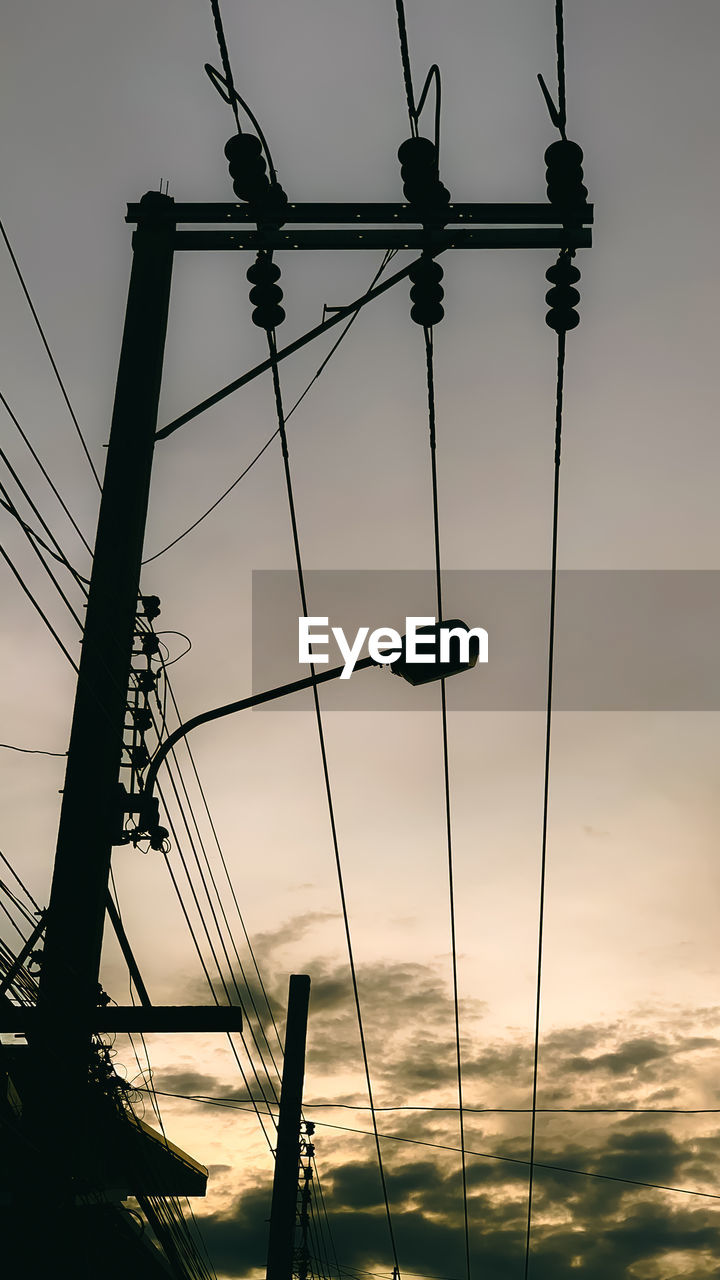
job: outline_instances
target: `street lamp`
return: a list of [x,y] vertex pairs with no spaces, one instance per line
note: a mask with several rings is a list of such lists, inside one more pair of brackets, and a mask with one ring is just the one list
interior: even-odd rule
[[[444,679],[475,667],[480,655],[480,639],[476,631],[459,619],[450,619],[417,628],[410,653],[407,636],[402,637],[400,655],[389,664],[391,671],[414,686]],[[198,714],[176,728],[159,746],[150,762],[139,802],[141,827],[149,834],[151,847],[160,849],[168,833],[159,823],[159,803],[153,793],[159,769],[174,746],[192,730],[201,725],[341,677],[346,667],[340,666],[277,687]],[[386,665],[369,656],[355,663],[354,670],[358,671],[373,666]],[[441,661],[438,655],[442,632],[448,632],[446,660]],[[416,647],[417,638],[422,638],[423,648],[430,648],[435,640],[436,655],[427,652],[417,656]]]

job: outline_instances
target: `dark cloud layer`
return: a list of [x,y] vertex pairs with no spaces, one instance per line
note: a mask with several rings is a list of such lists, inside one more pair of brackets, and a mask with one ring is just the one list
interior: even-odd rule
[[[719,1211],[713,1199],[681,1191],[715,1192],[720,1146],[705,1117],[679,1118],[664,1114],[576,1114],[559,1111],[538,1116],[533,1221],[533,1280],[554,1280],[570,1271],[590,1280],[626,1275],[629,1280],[702,1280],[717,1273]],[[453,1039],[449,1033],[451,1006],[446,979],[429,965],[380,963],[361,967],[358,974],[376,1102],[381,1106],[442,1109],[380,1111],[378,1121],[394,1232],[402,1268],[427,1276],[456,1277],[464,1273],[462,1194]],[[713,1106],[705,1080],[718,1046],[714,1030],[713,1010],[673,1014],[647,1009],[622,1022],[552,1029],[541,1040],[539,1106],[550,1108]],[[513,1034],[489,1042],[483,1035],[483,1005],[479,1002],[464,1009],[463,1023],[474,1047],[463,1050],[468,1192],[473,1267],[494,1280],[514,1280],[521,1274],[527,1203],[532,1044]],[[335,1249],[343,1266],[390,1275],[392,1264],[382,1190],[361,1088],[344,1111],[306,1110],[318,1125],[315,1137]],[[310,1079],[331,1078],[358,1061],[357,1028],[347,969],[322,959],[306,964],[312,978],[308,1064]],[[235,1277],[264,1266],[271,1186],[254,1184],[226,1210],[203,1218],[203,1228],[219,1272]],[[222,1096],[247,1105],[248,1091],[205,1073],[168,1072],[156,1082],[170,1092]],[[516,1115],[472,1108],[518,1108]],[[282,991],[274,990],[270,1001],[282,1009]]]

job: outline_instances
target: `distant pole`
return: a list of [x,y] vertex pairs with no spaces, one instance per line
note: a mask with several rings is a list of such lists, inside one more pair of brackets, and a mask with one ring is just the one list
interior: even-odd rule
[[300,1130],[310,984],[310,977],[306,975],[291,975],[290,980],[275,1167],[271,1208],[266,1280],[291,1280],[293,1272],[294,1242],[296,1220],[300,1150]]
[[149,192],[138,205],[141,214],[134,238],[134,254],[79,669],[41,971],[38,1007],[42,1017],[39,1049],[61,1042],[66,1093],[77,1106],[76,1090],[86,1083],[92,1013],[98,1002],[98,980],[113,834],[118,826],[117,797],[131,661],[169,303],[175,229],[172,198]]

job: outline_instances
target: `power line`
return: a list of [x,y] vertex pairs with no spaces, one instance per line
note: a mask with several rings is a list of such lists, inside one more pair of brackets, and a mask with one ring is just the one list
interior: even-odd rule
[[[265,989],[230,877],[229,872],[187,737],[184,741],[186,749],[225,874],[235,905],[265,1001],[282,1051],[282,1047]],[[273,1067],[279,1079],[280,1072],[274,1058],[267,1035],[240,957],[221,896],[199,829],[196,817],[190,805],[194,825],[198,835],[205,860],[218,903],[256,1020],[265,1041]],[[166,689],[169,694],[178,722],[182,724],[182,718],[172,686],[164,667]],[[182,782],[184,792],[190,804],[181,770],[178,765],[178,772]],[[262,1053],[257,1045],[260,1055],[262,1061]]]
[[[71,573],[86,596],[87,591],[84,585],[84,581],[75,570],[65,555],[60,544],[55,536],[23,483],[4,450],[0,449],[0,458],[9,472],[16,484],[57,550],[60,560]],[[11,510],[14,506],[4,485],[0,484],[0,488],[6,500],[6,504]],[[29,533],[29,528],[21,518],[19,522],[35,547],[35,543]]]
[[[194,839],[171,770],[169,776],[180,811],[200,879],[227,967],[228,973],[240,1006],[245,1024],[249,1026],[252,1039],[259,1056],[263,1071],[276,1103],[277,1094],[264,1060],[262,1052],[246,1010],[243,995],[238,984],[200,861]],[[208,858],[175,750],[171,753],[188,810],[193,822],[198,842],[203,853],[211,881],[227,926],[227,918],[224,913]],[[178,849],[195,902],[228,1002],[232,1002],[203,913],[191,882],[189,872],[182,851]],[[243,1033],[241,1037],[261,1094],[265,1093],[252,1060]],[[277,1068],[270,1055],[277,1074]]]
[[72,406],[63,380],[61,376],[28,289],[17,259],[11,245],[4,226],[0,219],[0,230],[29,307],[47,354],[79,439],[99,490],[103,489],[98,474],[94,465],[77,418]]
[[22,589],[29,599],[72,666],[77,673],[78,667],[59,636],[18,571],[2,545],[0,545],[0,553],[7,563]]
[[404,5],[404,0],[395,0],[402,68],[411,133],[416,136],[418,132],[412,78]]
[[[142,561],[143,566],[159,558],[198,527],[236,487],[247,475],[279,435],[279,427],[272,434],[251,461],[240,474],[200,517],[161,550]],[[353,314],[315,373],[291,408],[285,415],[286,424],[307,395],[314,384],[318,379],[354,323],[360,313],[357,309]],[[388,264],[396,254],[398,250],[389,250],[385,255],[369,287],[369,291],[374,287]]]
[[23,891],[35,909],[37,913],[41,913],[41,908],[4,853],[0,849],[0,858],[8,869],[18,885]]
[[219,0],[210,0],[211,7],[222,65],[229,92],[229,101],[233,110],[238,132],[241,132],[237,101],[235,95],[235,88],[220,8]]
[[19,420],[11,408],[6,398],[0,392],[0,400],[7,413],[53,492],[62,508],[86,549],[92,555],[91,548],[56,486],[24,430]]
[[533,1066],[528,1202],[524,1271],[525,1280],[528,1276],[532,1222],[532,1208],[534,1177],[539,1055],[543,947],[547,857],[553,681],[557,577],[559,493],[562,431],[562,417],[566,334],[563,329],[558,333],[556,393],[551,569],[550,578],[550,608],[547,675],[547,693],[543,795],[540,882]]
[[[312,689],[324,781],[343,919],[366,1084],[371,1111],[378,1165],[387,1223],[395,1270],[399,1274],[399,1265],[382,1156],[376,1122],[368,1058],[364,1032],[342,869],[322,717],[317,684]],[[297,573],[303,616],[309,617],[294,498],[277,357],[275,329],[267,331],[268,343],[272,363],[273,385],[280,436]],[[315,666],[311,663],[311,673],[315,677]]]
[[57,752],[38,749],[29,749],[12,744],[0,743],[0,748],[14,751],[26,754],[37,754],[56,757],[66,757],[68,752]]
[[[223,989],[228,1005],[233,1004],[209,931],[185,858],[179,843],[177,833],[162,790],[158,784],[158,791],[165,811],[175,847],[181,862],[200,922],[204,931],[210,952],[217,971],[220,984]],[[165,861],[182,910],[211,992],[214,1002],[219,1005],[220,1001],[203,958],[196,934],[191,924],[180,888],[172,872],[166,851],[164,855]],[[229,1046],[237,1064],[246,1090],[251,1097],[250,1091],[245,1073],[230,1033],[227,1036]],[[172,774],[168,767],[168,775],[192,845],[192,840]],[[273,1148],[256,1103],[255,1110],[261,1129],[271,1151]],[[258,1088],[267,1106],[263,1089],[251,1059],[249,1059]]]
[[[536,1107],[537,1114],[556,1115],[574,1114],[671,1115],[711,1115],[720,1114],[720,1108],[668,1108],[644,1107]],[[457,1113],[458,1107],[452,1106],[412,1105],[379,1106],[375,1104],[375,1112]],[[531,1107],[474,1107],[464,1104],[464,1114],[490,1115],[499,1114],[526,1115],[531,1113]],[[327,1100],[310,1102],[303,1100],[303,1109],[345,1109],[353,1111],[370,1110],[368,1104],[334,1102]],[[191,1095],[168,1093],[167,1096],[196,1101],[214,1101],[206,1095]],[[238,1099],[227,1097],[218,1101],[229,1103],[238,1103],[252,1099]]]
[[[564,1166],[535,1161],[534,1167],[628,1185],[720,1200],[720,1193],[713,1193],[661,1184]],[[249,1109],[237,1104],[234,1100],[198,1095],[179,1094],[159,1091],[160,1095],[211,1105],[223,1106],[253,1114]],[[381,1133],[381,1139],[400,1143],[459,1153],[459,1148],[455,1146],[406,1137],[393,1134]],[[528,1168],[529,1160],[467,1149],[467,1155]],[[373,1131],[332,1124],[328,1122],[316,1121],[317,1126],[373,1138]]]
[[[470,1258],[469,1222],[463,1105],[462,1065],[460,1030],[455,899],[452,823],[449,765],[448,723],[445,679],[440,681],[443,761],[443,779],[445,811],[452,968],[452,977],[460,1143],[466,1276],[470,1280],[471,1265]],[[436,416],[433,339],[432,328],[423,325],[426,362],[429,435],[431,467],[432,507],[437,609],[438,622],[443,619],[442,577],[437,462]]]
[[[88,580],[82,577],[71,565],[65,556],[54,551],[32,527],[24,521],[17,509],[6,494],[6,498],[0,499],[0,504],[8,513],[12,515],[31,539],[42,548],[54,559],[70,571],[78,585],[87,584]],[[2,491],[6,493],[4,486]]]
[[[33,538],[26,526],[21,522],[23,529],[25,535],[36,556],[65,604],[68,610],[82,632],[84,626],[63,589],[46,560],[45,560],[39,547]],[[0,481],[0,492],[7,493]]]

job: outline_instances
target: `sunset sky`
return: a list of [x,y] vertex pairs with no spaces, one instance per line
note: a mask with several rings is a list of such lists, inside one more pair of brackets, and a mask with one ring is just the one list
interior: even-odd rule
[[[656,710],[558,711],[553,726],[538,1106],[536,1175],[530,1276],[700,1280],[718,1274],[719,1181],[718,832],[718,711],[668,710],[659,695]],[[720,85],[720,8],[711,0],[566,0],[568,135],[581,144],[595,220],[592,249],[579,252],[581,326],[568,336],[558,562],[563,570],[718,570],[720,536],[717,330]],[[5,13],[2,78],[2,218],[98,471],[104,467],[132,250],[125,206],[166,181],[176,201],[233,199],[223,148],[234,120],[202,69],[220,62],[207,0],[26,1]],[[327,710],[324,723],[349,919],[401,1273],[450,1280],[465,1276],[439,693],[436,687],[418,710]],[[229,718],[197,730],[190,743],[249,938],[282,1036],[289,973],[312,977],[305,1098],[341,1277],[390,1276],[393,1266],[372,1138],[316,726],[307,703]],[[529,1170],[529,1149],[545,725],[541,710],[467,710],[476,671],[453,683],[449,736],[472,1275],[521,1280]],[[434,329],[442,563],[449,570],[548,570],[550,556],[556,345],[544,319],[550,251],[446,252],[444,320]],[[402,283],[366,308],[287,426],[303,560],[308,570],[432,570],[433,538],[423,338]],[[409,132],[392,0],[223,0],[224,23],[237,86],[260,120],[290,200],[401,201],[397,148]],[[456,201],[544,201],[544,149],[555,139],[536,73],[556,92],[554,5],[550,0],[405,0],[416,92],[435,61],[443,73],[441,176]],[[281,453],[277,439],[213,515],[143,570],[142,591],[159,595],[170,660],[192,648],[169,672],[182,717],[250,695],[258,659],[278,638],[253,636],[252,571],[295,568]],[[233,1057],[222,1037],[147,1038],[158,1091],[230,1100],[234,1108],[161,1096],[168,1136],[211,1169],[208,1198],[193,1205],[218,1278],[252,1280],[264,1273],[273,1158]],[[176,255],[159,426],[266,358],[265,334],[251,323],[245,253]],[[150,559],[203,513],[276,430],[272,383],[266,374],[158,444],[145,548]],[[90,544],[99,495],[4,244],[0,244],[2,391]],[[67,749],[75,673],[2,561],[2,743],[60,753]],[[113,867],[122,916],[153,1001],[203,1004],[210,994],[161,853],[117,847]],[[0,846],[42,904],[48,897],[65,761],[1,749]],[[382,253],[279,253],[287,318],[277,337],[282,346],[367,289]],[[0,442],[77,571],[88,574],[89,557],[1,405]],[[80,633],[11,515],[0,509],[1,542],[75,658]],[[253,962],[189,760],[178,756],[228,918],[220,930],[234,963],[231,934],[262,1014]],[[292,407],[328,353],[337,329],[281,365],[284,401]],[[119,1004],[129,1001],[126,969],[110,935],[101,980]],[[236,1048],[256,1098],[266,1076],[250,1037]],[[198,922],[178,855],[195,856],[181,823],[168,861]],[[354,705],[373,704],[386,672],[353,676]],[[131,1044],[117,1038],[117,1069],[142,1084]],[[363,617],[374,628],[426,607],[397,597],[395,617]],[[560,597],[558,656],[577,625]],[[30,526],[39,523],[1,466],[2,480]],[[468,623],[484,626],[482,600],[461,599]],[[624,619],[611,615],[603,647],[620,646]],[[83,599],[69,574],[55,566],[77,611]],[[704,640],[716,646],[715,594]],[[711,673],[707,707],[720,705]]]

